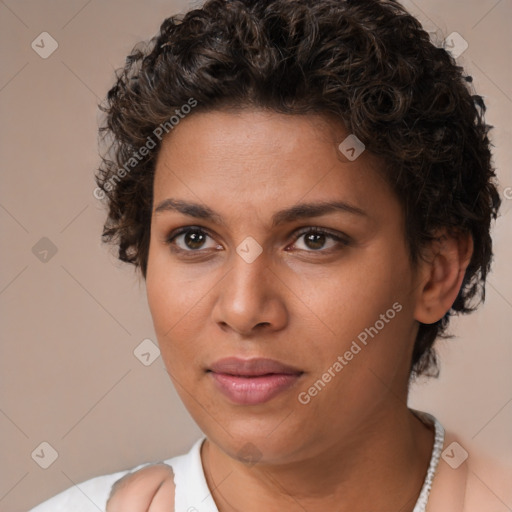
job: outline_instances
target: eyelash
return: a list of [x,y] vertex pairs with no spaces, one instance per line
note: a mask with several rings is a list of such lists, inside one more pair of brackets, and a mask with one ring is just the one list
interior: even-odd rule
[[[308,250],[298,249],[301,251],[311,253],[331,254],[331,253],[336,251],[351,244],[351,240],[345,236],[341,236],[323,228],[315,227],[306,227],[294,233],[293,245],[297,242],[301,236],[309,234],[323,235],[333,240],[342,246],[340,247],[333,247],[329,249]],[[174,231],[165,239],[165,243],[170,246],[172,252],[189,254],[193,257],[194,254],[199,254],[205,249],[199,249],[195,250],[191,249],[181,249],[174,244],[174,240],[179,236],[191,232],[196,232],[207,235],[208,237],[213,238],[207,230],[199,226],[187,226]]]

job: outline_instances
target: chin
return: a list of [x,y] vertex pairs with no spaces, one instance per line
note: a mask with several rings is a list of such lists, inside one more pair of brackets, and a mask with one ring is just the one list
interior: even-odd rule
[[256,463],[281,464],[294,462],[299,452],[303,451],[307,443],[304,430],[290,424],[285,426],[286,421],[281,414],[279,420],[273,419],[251,418],[235,419],[221,426],[210,421],[205,425],[198,424],[209,440],[230,457],[241,462],[251,465]]

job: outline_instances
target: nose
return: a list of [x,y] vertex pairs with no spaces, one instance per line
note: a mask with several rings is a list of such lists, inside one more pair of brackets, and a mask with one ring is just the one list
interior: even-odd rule
[[234,255],[232,266],[225,278],[218,284],[218,294],[212,313],[214,322],[224,331],[232,331],[245,338],[256,337],[283,329],[288,321],[288,311],[286,305],[286,292],[287,288],[277,274],[271,267],[263,252],[257,259],[249,263],[237,254]]

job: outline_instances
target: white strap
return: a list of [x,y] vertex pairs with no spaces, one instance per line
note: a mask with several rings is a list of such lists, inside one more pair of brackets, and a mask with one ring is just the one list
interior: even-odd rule
[[435,432],[435,436],[429,467],[417,502],[414,508],[413,512],[425,512],[433,481],[438,465],[444,443],[445,432],[443,427],[435,417],[427,413],[422,413],[423,417],[427,417],[434,424]]
[[175,487],[175,512],[218,512],[218,509],[214,501],[208,488],[201,461],[200,450],[205,438],[201,438],[196,442],[188,453],[165,462],[173,468]]

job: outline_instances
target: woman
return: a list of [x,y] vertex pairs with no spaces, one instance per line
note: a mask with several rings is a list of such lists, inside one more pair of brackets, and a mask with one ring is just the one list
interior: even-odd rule
[[[84,484],[81,491],[92,502],[110,511],[236,511],[287,510],[413,511],[504,510],[504,487],[495,479],[492,489],[479,489],[470,483],[484,466],[470,466],[464,449],[432,416],[406,407],[410,377],[436,373],[434,341],[445,332],[451,314],[470,312],[470,304],[483,290],[492,255],[490,228],[499,206],[482,99],[469,91],[467,78],[446,51],[434,46],[420,24],[395,1],[277,0],[266,2],[213,0],[183,16],[166,19],[149,47],[134,49],[107,98],[105,134],[114,142],[98,174],[98,195],[106,197],[109,210],[103,238],[118,243],[119,259],[137,265],[145,279],[149,304],[163,360],[185,405],[205,435],[186,455],[134,471],[99,477]],[[79,492],[70,490],[53,499],[52,510],[77,503]]]

